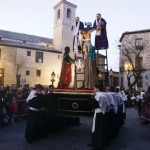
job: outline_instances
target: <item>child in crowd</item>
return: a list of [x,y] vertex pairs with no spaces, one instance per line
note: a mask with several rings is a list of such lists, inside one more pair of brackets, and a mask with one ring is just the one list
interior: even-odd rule
[[15,115],[18,111],[18,106],[16,101],[16,97],[13,97],[10,102],[9,106],[10,112],[10,120],[11,126],[14,126],[12,127],[16,126],[14,121]]
[[3,106],[2,111],[2,122],[3,126],[8,125],[9,120],[9,116],[8,116],[5,108]]

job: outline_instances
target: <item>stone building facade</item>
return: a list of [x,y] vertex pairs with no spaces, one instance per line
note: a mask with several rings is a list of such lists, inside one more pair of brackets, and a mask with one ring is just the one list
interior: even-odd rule
[[[72,47],[73,36],[71,32],[71,27],[75,18],[75,12],[77,6],[65,0],[61,0],[59,3],[54,6],[54,10],[55,14],[54,19],[54,30],[53,39],[25,34],[12,32],[8,31],[0,30],[0,83],[4,84],[5,86],[15,84],[19,81],[19,84],[25,84],[29,86],[33,86],[39,83],[47,86],[51,84],[51,74],[54,70],[56,77],[55,75],[55,79],[54,86],[56,87],[58,83],[60,74],[63,54],[65,46],[70,46],[71,50]],[[75,53],[71,52],[71,56],[73,57]]]
[[20,80],[20,84],[26,84],[30,86],[34,86],[36,84],[40,83],[44,85],[50,85],[51,83],[51,73],[54,71],[56,75],[56,82],[58,82],[59,72],[61,65],[61,54],[62,52],[51,47],[52,45],[53,40],[51,39],[36,36],[28,35],[17,33],[6,31],[0,30],[0,66],[0,82],[6,85],[16,84],[18,79],[19,82]]
[[[51,83],[51,75],[53,71],[56,74],[55,79],[54,85],[56,88],[58,83],[61,69],[63,55],[65,46],[69,46],[71,49],[70,55],[73,59],[75,57],[75,53],[73,51],[73,35],[71,31],[71,28],[75,19],[76,11],[77,6],[65,0],[60,0],[54,7],[54,22],[53,39],[31,35],[19,33],[8,31],[0,30],[0,81],[4,86],[9,85],[16,84],[18,85],[23,84],[29,86],[34,86],[39,83],[48,87]],[[105,58],[106,57],[102,57],[102,60],[97,60],[104,64]],[[72,76],[75,76],[74,68],[73,66]],[[104,71],[104,67],[99,67],[100,70]],[[72,87],[74,84],[74,79],[71,85]],[[83,85],[80,83],[79,87]]]
[[[146,30],[144,30],[128,32],[123,33],[120,39],[121,44],[120,47],[120,77],[119,81],[120,85],[125,87],[125,89],[128,89],[128,83],[126,74],[128,73],[130,76],[134,66],[136,70],[136,68],[140,67],[136,65],[140,65],[142,69],[140,82],[140,86],[138,86],[139,81],[134,87],[135,89],[140,90],[147,90],[147,87],[150,86],[150,29]],[[127,58],[124,54],[125,48],[126,48],[131,51],[129,53],[131,60],[132,58],[133,65],[133,67]],[[138,57],[138,63],[137,60],[137,55],[139,51],[140,55]],[[134,79],[134,77],[132,75],[131,81],[135,80]]]

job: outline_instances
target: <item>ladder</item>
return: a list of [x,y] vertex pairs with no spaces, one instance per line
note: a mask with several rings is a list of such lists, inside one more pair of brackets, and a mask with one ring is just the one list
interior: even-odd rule
[[[100,85],[104,87],[104,86],[108,86],[109,85],[109,81],[108,74],[109,76],[108,69],[108,60],[107,53],[107,49],[98,49],[100,50],[96,50],[96,59],[97,69],[99,80]],[[101,54],[100,51],[102,51],[106,54]]]
[[75,64],[76,62],[75,69],[75,85],[74,83],[75,88],[84,88],[85,74],[85,70],[83,66],[84,62],[84,54],[82,53],[75,53]]
[[[101,50],[96,50],[96,58],[97,74],[98,78],[99,76],[99,80],[100,86],[101,84],[104,88],[104,86],[108,86],[109,85],[109,81],[108,74],[109,76],[108,69],[108,64],[107,49],[99,49]],[[85,70],[83,66],[80,70],[75,64],[75,80],[74,80],[75,82],[74,87],[77,88],[84,88],[85,74]],[[81,61],[81,64],[84,60],[84,54],[82,53],[75,53],[75,62]],[[105,55],[101,54],[100,51],[104,51],[105,53]]]

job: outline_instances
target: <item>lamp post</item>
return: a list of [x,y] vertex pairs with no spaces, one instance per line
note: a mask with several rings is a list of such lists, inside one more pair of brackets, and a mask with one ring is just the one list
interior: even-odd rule
[[54,85],[53,85],[55,81],[54,77],[55,79],[55,75],[54,70],[51,75],[51,77],[52,87],[54,87]]
[[109,72],[110,80],[110,86],[114,85],[113,84],[113,70],[111,68]]
[[0,77],[4,76],[3,75],[2,69],[0,67]]
[[101,81],[103,77],[103,76],[101,71],[99,71],[98,77]]
[[2,84],[3,86],[4,82],[4,69],[2,68],[0,68],[0,84]]
[[125,62],[124,67],[125,71],[128,73],[133,69],[131,63],[127,62]]
[[98,77],[100,82],[100,84],[102,87],[103,89],[103,76],[102,71],[99,71]]

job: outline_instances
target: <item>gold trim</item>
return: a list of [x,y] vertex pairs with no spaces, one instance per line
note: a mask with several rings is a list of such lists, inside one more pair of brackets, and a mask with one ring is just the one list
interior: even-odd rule
[[73,88],[75,89],[72,88],[70,89],[51,89],[51,93],[58,94],[68,94],[75,95],[73,94],[85,95],[89,95],[93,94],[93,90],[95,89],[86,89],[88,90],[84,89],[79,89]]
[[75,109],[79,108],[78,107],[78,103],[74,102],[72,104],[72,108]]
[[81,95],[92,95],[94,93],[91,92],[87,93],[83,93],[73,92],[67,91],[69,92],[51,92],[55,94],[59,94],[66,95],[64,94],[74,95],[78,95],[76,94]]
[[68,110],[60,109],[60,104],[59,103],[60,101],[59,100],[63,99],[66,100],[66,99],[72,101],[78,100],[82,101],[80,100],[87,101],[89,99],[85,99],[84,97],[84,99],[70,98],[58,98],[58,107],[58,111],[71,112],[85,112],[86,113],[93,112],[93,108],[91,111],[83,111],[79,110],[81,111],[72,110]]

